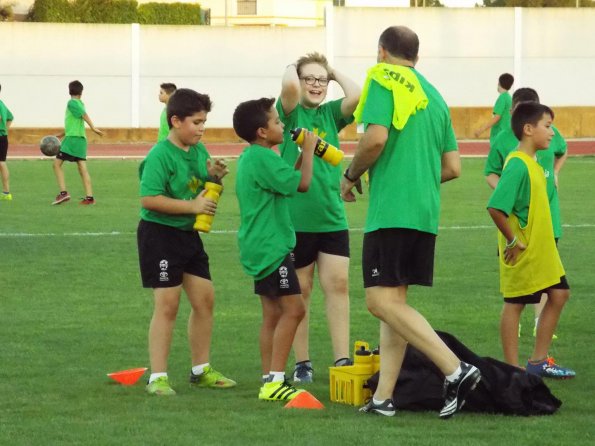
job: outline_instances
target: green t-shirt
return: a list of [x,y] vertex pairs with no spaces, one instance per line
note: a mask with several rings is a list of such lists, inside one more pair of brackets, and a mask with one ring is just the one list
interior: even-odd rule
[[[552,126],[554,133],[553,137],[548,148],[537,152],[536,156],[538,164],[543,168],[546,180],[546,185],[555,237],[560,238],[563,232],[562,230],[560,210],[558,194],[555,182],[554,167],[555,159],[564,155],[567,151],[567,143],[556,127]],[[519,142],[511,129],[507,129],[497,136],[490,148],[484,171],[484,175],[495,174],[500,176],[506,157],[517,148]]]
[[[307,192],[294,195],[290,200],[290,213],[296,232],[328,232],[344,230],[348,228],[345,213],[344,204],[340,195],[340,183],[342,172],[341,165],[335,166],[315,156],[314,160],[312,181]],[[307,109],[300,104],[288,115],[284,114],[280,98],[276,105],[281,121],[285,124],[284,135],[284,142],[279,147],[281,155],[290,166],[294,165],[299,155],[298,147],[292,139],[289,131],[298,127],[302,127],[312,131],[329,143],[339,148],[339,131],[353,121],[353,117],[344,118],[341,112],[342,99],[328,102],[315,109]]]
[[388,137],[381,155],[369,170],[370,201],[365,228],[365,233],[384,228],[407,228],[437,234],[440,209],[441,158],[444,152],[457,150],[457,144],[448,108],[440,93],[423,77],[417,71],[413,70],[429,100],[427,107],[412,115],[403,129],[399,131],[392,124],[394,104],[392,92],[372,81],[363,111],[362,120],[365,125],[374,124],[381,125],[389,129]]
[[507,164],[496,187],[489,200],[487,207],[497,209],[503,212],[508,216],[512,213],[517,216],[522,227],[527,225],[530,201],[530,190],[531,192],[529,173],[526,164],[520,158],[512,158]]
[[493,125],[490,131],[490,143],[492,143],[499,133],[507,129],[510,129],[511,112],[512,104],[512,99],[508,91],[503,91],[499,96],[493,108],[493,115],[499,115],[500,119],[497,123]]
[[[141,163],[139,168],[140,186],[140,197],[162,195],[170,198],[186,200],[194,199],[204,188],[204,183],[209,180],[207,168],[207,159],[211,158],[203,144],[199,143],[190,147],[187,152],[173,144],[168,139],[155,145],[149,152],[146,157]],[[196,216],[192,214],[170,215],[141,208],[140,215],[141,219],[188,231],[192,231]]]
[[73,136],[86,138],[84,121],[83,117],[86,113],[85,107],[83,103],[80,99],[70,99],[67,104],[65,115],[65,136]]
[[170,129],[167,120],[167,108],[165,107],[162,111],[162,112],[160,116],[160,124],[158,134],[157,142],[160,142],[164,140],[168,137]]
[[10,111],[2,101],[0,101],[0,136],[6,136],[8,128],[7,127],[7,123],[8,121],[12,121],[14,118],[13,114]]
[[290,216],[288,198],[296,194],[301,178],[301,172],[296,170],[271,149],[253,144],[245,149],[238,160],[236,191],[240,212],[240,227],[238,233],[238,240],[241,262],[245,272],[256,280],[260,280],[272,273],[295,246],[296,238]]

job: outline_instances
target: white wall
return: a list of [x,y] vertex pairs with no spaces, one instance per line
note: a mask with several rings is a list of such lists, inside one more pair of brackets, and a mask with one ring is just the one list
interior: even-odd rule
[[[329,28],[259,27],[208,27],[140,26],[138,47],[131,44],[132,25],[45,24],[37,23],[0,23],[0,40],[4,43],[0,63],[0,96],[15,114],[15,127],[62,126],[68,81],[79,78],[85,86],[83,98],[90,114],[99,127],[133,127],[137,115],[140,127],[156,127],[162,105],[157,100],[159,83],[170,82],[210,94],[215,106],[208,121],[211,127],[230,127],[233,110],[240,101],[261,96],[277,96],[284,67],[306,52],[319,51],[329,54],[332,64],[358,82],[363,82],[367,68],[375,63],[378,35],[388,26],[405,23],[419,34],[421,43],[418,70],[437,86],[451,106],[491,106],[496,98],[496,81],[501,72],[517,72],[522,75],[522,86],[536,87],[545,103],[554,106],[595,106],[595,91],[591,77],[595,70],[595,15],[595,9],[522,9],[522,31],[515,36],[515,9],[505,8],[444,9],[432,8],[334,8]],[[131,73],[135,51],[139,61],[139,76],[136,83]],[[522,58],[515,60],[515,41]],[[134,97],[138,97],[138,109],[132,107]],[[131,85],[138,85],[135,96]]]

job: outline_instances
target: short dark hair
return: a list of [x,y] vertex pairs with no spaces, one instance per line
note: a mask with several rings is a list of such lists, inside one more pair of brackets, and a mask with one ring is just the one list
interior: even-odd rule
[[249,143],[253,143],[257,138],[257,130],[260,128],[267,128],[268,114],[275,101],[275,98],[261,98],[256,100],[252,100],[240,103],[236,108],[233,115],[233,127],[237,135]]
[[511,127],[516,137],[520,142],[524,134],[524,126],[527,124],[536,125],[546,114],[550,115],[553,120],[554,116],[554,112],[548,106],[535,102],[520,102],[512,114],[511,123]]
[[414,61],[418,58],[419,44],[419,39],[416,33],[404,26],[393,26],[388,28],[380,35],[379,44],[393,56],[405,59],[409,61]]
[[82,95],[83,89],[83,85],[80,81],[76,80],[73,81],[68,84],[69,90],[69,94],[72,96],[78,96]]
[[540,101],[538,94],[534,89],[526,87],[517,89],[512,96],[512,102],[513,108],[517,104],[524,102],[535,102],[539,103]]
[[514,82],[514,76],[508,73],[503,73],[505,74],[500,75],[498,80],[499,84],[502,88],[506,90],[510,90]]
[[175,84],[171,83],[162,83],[160,86],[160,88],[164,90],[167,94],[171,95],[172,94],[176,91],[177,88]]
[[191,89],[183,88],[176,90],[172,95],[169,100],[166,108],[167,120],[169,128],[172,128],[171,118],[176,115],[179,119],[184,120],[185,118],[201,111],[210,112],[212,107],[212,103],[208,95],[199,93]]

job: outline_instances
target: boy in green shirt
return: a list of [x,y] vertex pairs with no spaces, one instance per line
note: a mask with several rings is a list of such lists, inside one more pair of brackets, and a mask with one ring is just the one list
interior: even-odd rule
[[[4,200],[8,201],[12,200],[12,196],[10,192],[9,183],[9,171],[6,162],[8,147],[8,130],[12,123],[14,116],[0,99],[0,175],[2,182],[3,191],[0,195],[0,200]],[[1,84],[0,86],[0,92],[1,90]]]
[[[349,320],[349,296],[348,275],[350,255],[348,226],[339,189],[342,170],[340,165],[334,166],[315,156],[312,182],[308,191],[302,194],[297,194],[289,199],[291,217],[296,233],[296,245],[293,252],[295,264],[306,309],[306,315],[297,330],[293,347],[296,359],[296,365],[293,377],[294,382],[309,383],[314,378],[309,353],[309,316],[310,298],[314,281],[314,270],[318,270],[319,281],[325,298],[327,318],[333,347],[335,366],[350,365]],[[290,136],[289,131],[296,128],[305,128],[317,134],[335,147],[339,147],[339,132],[353,120],[353,113],[359,100],[361,90],[358,85],[346,76],[330,67],[325,56],[318,53],[310,53],[287,66],[282,81],[282,89],[276,107],[285,126],[284,142],[280,146],[280,154],[291,166],[299,156],[299,149]],[[324,103],[330,81],[335,81],[343,90],[345,97]]]
[[510,119],[512,100],[509,91],[514,82],[514,77],[508,73],[504,73],[499,77],[497,89],[499,96],[493,108],[493,115],[490,120],[475,131],[475,138],[479,137],[486,130],[490,129],[490,144],[492,144],[499,133],[504,130],[510,127]]
[[139,167],[141,204],[140,221],[137,234],[140,266],[143,287],[153,289],[154,311],[149,330],[149,347],[151,374],[146,389],[148,394],[168,396],[176,393],[170,386],[167,373],[167,361],[182,289],[186,292],[191,308],[188,324],[188,333],[192,362],[190,384],[197,387],[224,388],[232,387],[237,384],[212,368],[209,359],[213,320],[214,291],[209,270],[209,260],[199,234],[192,229],[197,214],[214,215],[217,207],[215,202],[205,197],[204,183],[208,181],[219,182],[228,172],[226,164],[220,160],[212,162],[204,145],[199,142],[204,132],[207,115],[211,108],[211,102],[209,97],[189,89],[179,89],[172,95],[167,107],[167,117],[170,129],[168,138],[153,147]]
[[523,102],[515,108],[512,118],[512,130],[520,142],[518,148],[507,157],[502,175],[488,203],[488,211],[498,229],[500,276],[500,288],[504,297],[504,305],[501,318],[500,330],[505,362],[518,367],[518,324],[525,305],[539,302],[543,293],[547,293],[548,298],[540,317],[533,352],[526,365],[527,372],[545,377],[556,378],[572,378],[576,375],[573,370],[559,366],[548,355],[549,346],[563,308],[569,298],[569,287],[563,266],[556,247],[543,168],[535,161],[538,151],[547,149],[554,134],[552,127],[554,115],[550,108],[535,102]]
[[158,98],[160,102],[165,104],[165,105],[160,116],[160,124],[158,133],[157,142],[160,142],[168,138],[169,131],[169,127],[167,119],[167,104],[171,95],[175,92],[177,88],[175,84],[171,83],[161,83]]
[[299,282],[293,263],[292,254],[296,239],[290,216],[288,198],[299,192],[307,191],[312,178],[313,154],[317,136],[307,130],[303,146],[303,151],[293,168],[273,150],[274,146],[283,142],[284,126],[274,105],[274,99],[264,98],[240,103],[232,116],[235,133],[251,145],[244,150],[239,159],[236,183],[236,192],[239,204],[241,221],[238,236],[241,263],[246,273],[253,277],[255,282],[255,293],[260,296],[263,318],[260,334],[261,365],[263,373],[259,399],[273,401],[290,401],[303,391],[290,385],[285,378],[285,368],[297,327],[304,316],[305,310]]
[[87,169],[86,159],[87,155],[87,140],[85,132],[85,121],[93,131],[100,136],[104,133],[97,129],[94,125],[86,110],[81,98],[83,91],[83,86],[80,81],[76,80],[69,83],[69,93],[71,97],[67,105],[65,116],[65,132],[56,136],[60,137],[65,136],[61,144],[60,151],[56,156],[53,164],[53,168],[60,191],[51,205],[58,205],[70,200],[70,196],[67,191],[63,169],[63,164],[65,161],[77,163],[79,173],[81,177],[86,195],[80,202],[81,205],[95,205],[92,189],[91,179]]

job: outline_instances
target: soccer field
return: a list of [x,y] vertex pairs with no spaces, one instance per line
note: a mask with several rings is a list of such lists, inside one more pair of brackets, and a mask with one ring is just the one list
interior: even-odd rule
[[[75,166],[66,165],[66,178],[73,201],[60,206],[49,206],[57,191],[50,161],[9,161],[13,202],[0,202],[0,445],[60,444],[109,445],[197,444],[202,445],[268,444],[313,445],[377,444],[422,445],[586,445],[595,442],[594,414],[593,302],[595,227],[594,185],[595,157],[569,158],[560,177],[560,196],[564,234],[558,245],[571,287],[571,300],[563,312],[551,353],[562,364],[577,370],[576,380],[546,382],[563,404],[555,416],[525,418],[463,413],[448,421],[438,420],[438,413],[399,412],[395,418],[364,416],[351,406],[329,403],[328,367],[333,362],[321,293],[317,287],[312,298],[311,353],[316,375],[308,389],[327,406],[324,411],[284,410],[282,404],[257,401],[261,373],[258,346],[260,306],[250,278],[241,270],[236,240],[239,213],[234,191],[235,162],[231,166],[212,232],[204,237],[216,291],[215,324],[211,363],[239,384],[232,390],[192,389],[186,384],[190,366],[186,334],[188,302],[181,304],[169,362],[169,374],[178,395],[172,398],[151,398],[144,393],[143,380],[129,388],[110,382],[105,373],[128,368],[148,366],[147,331],[152,311],[151,290],[141,289],[136,248],[136,228],[139,208],[137,172],[139,161],[89,161],[89,168],[95,188],[97,206],[78,206],[76,198],[84,196]],[[423,313],[435,328],[452,333],[481,356],[501,357],[498,327],[502,301],[498,291],[498,268],[496,256],[496,231],[485,209],[490,191],[483,178],[484,159],[464,159],[462,178],[443,185],[441,228],[437,241],[434,288],[411,288],[409,302]],[[351,229],[351,339],[378,343],[378,323],[365,309],[360,256],[367,195],[346,206]],[[523,359],[532,348],[532,308],[525,310],[519,348]]]

